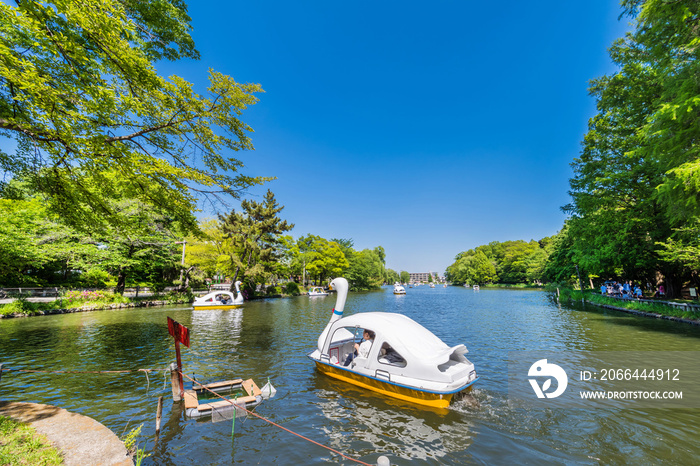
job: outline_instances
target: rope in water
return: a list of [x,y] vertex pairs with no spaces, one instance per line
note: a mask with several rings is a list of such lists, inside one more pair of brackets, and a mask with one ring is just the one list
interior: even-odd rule
[[348,456],[340,452],[320,443],[306,437],[280,425],[254,412],[249,410],[242,406],[237,404],[223,396],[209,389],[200,383],[191,378],[184,373],[180,372],[181,375],[199,386],[203,389],[235,406],[237,409],[241,409],[249,414],[262,420],[270,424],[302,439],[328,450],[348,460],[367,466],[374,466],[359,460]]
[[0,372],[18,372],[37,373],[60,374],[96,374],[111,373],[115,373],[150,372],[160,372],[160,369],[147,369],[125,370],[103,371],[53,371],[37,370],[21,369],[17,369],[1,368]]
[[[209,389],[199,382],[190,377],[184,373],[179,372],[182,376],[186,378],[203,389],[235,406],[237,409],[241,409],[251,415],[278,428],[309,442],[328,450],[348,460],[367,466],[374,466],[359,460],[348,456],[343,453],[306,437],[280,425],[244,407]],[[125,373],[144,372],[148,378],[148,372],[160,372],[159,369],[114,370],[112,371],[49,371],[41,370],[19,369],[0,368],[0,375],[4,372],[17,372],[36,373],[59,374],[106,374]]]

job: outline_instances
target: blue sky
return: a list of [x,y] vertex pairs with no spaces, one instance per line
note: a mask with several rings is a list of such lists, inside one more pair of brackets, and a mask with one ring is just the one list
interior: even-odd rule
[[618,20],[621,10],[616,0],[474,2],[465,0],[426,3],[414,1],[297,2],[263,1],[240,2],[189,2],[194,38],[202,60],[162,65],[161,72],[177,74],[204,86],[208,67],[232,76],[239,82],[260,83],[265,90],[259,103],[245,111],[242,119],[252,127],[255,151],[237,154],[246,165],[245,174],[278,177],[275,181],[249,191],[249,197],[260,198],[269,187],[285,207],[281,217],[297,225],[291,234],[353,239],[356,249],[385,247],[388,267],[398,271],[443,273],[457,253],[493,241],[540,239],[557,233],[566,218],[559,208],[568,202],[569,163],[578,155],[588,119],[595,114],[595,102],[587,93],[588,81],[615,70],[606,49],[629,28],[627,18]]

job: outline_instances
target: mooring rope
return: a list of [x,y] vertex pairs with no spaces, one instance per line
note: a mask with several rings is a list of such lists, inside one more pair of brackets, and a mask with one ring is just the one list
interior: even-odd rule
[[[203,389],[233,405],[236,409],[240,409],[253,416],[278,428],[309,442],[332,452],[348,460],[367,466],[374,466],[360,460],[350,457],[343,453],[306,437],[276,423],[244,407],[209,389],[199,382],[190,377],[186,374],[178,371],[181,375],[189,380]],[[20,369],[0,368],[0,376],[5,372],[45,373],[48,374],[118,374],[140,372],[144,372],[148,381],[148,372],[160,372],[160,369],[146,369],[124,370],[100,371],[50,371],[42,370]]]
[[161,369],[147,369],[125,370],[103,371],[52,371],[38,370],[22,369],[18,369],[2,368],[0,372],[17,372],[36,373],[59,374],[98,374],[121,373],[146,372],[146,376],[148,372],[159,372]]
[[243,406],[237,404],[223,396],[211,390],[200,383],[194,380],[185,374],[180,372],[181,375],[198,385],[203,389],[235,406],[235,408],[244,410],[245,412],[283,430],[311,443],[328,450],[348,460],[367,466],[374,466],[359,460],[348,456],[340,452],[320,443],[306,437],[280,425],[254,412],[249,410]]

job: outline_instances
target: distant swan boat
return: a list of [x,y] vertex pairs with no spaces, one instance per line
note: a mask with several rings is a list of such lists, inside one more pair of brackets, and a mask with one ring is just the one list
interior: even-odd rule
[[307,292],[308,296],[327,296],[330,294],[321,287],[313,287]]
[[195,299],[193,306],[195,310],[216,309],[229,309],[240,308],[244,303],[244,298],[241,293],[239,286],[241,282],[236,280],[235,285],[237,294],[235,295],[229,291],[215,291]]

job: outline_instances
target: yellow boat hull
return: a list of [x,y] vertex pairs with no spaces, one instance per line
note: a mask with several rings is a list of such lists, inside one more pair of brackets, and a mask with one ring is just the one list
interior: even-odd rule
[[194,305],[194,310],[221,310],[234,309],[243,307],[243,304],[235,304],[225,305],[220,304],[218,305],[210,305],[200,306]]
[[[317,369],[322,373],[330,377],[379,393],[395,398],[414,403],[435,408],[447,408],[449,405],[455,393],[450,393],[444,394],[424,391],[396,384],[365,376],[333,365],[320,362],[315,360]],[[471,384],[463,389],[467,390],[471,388]]]

